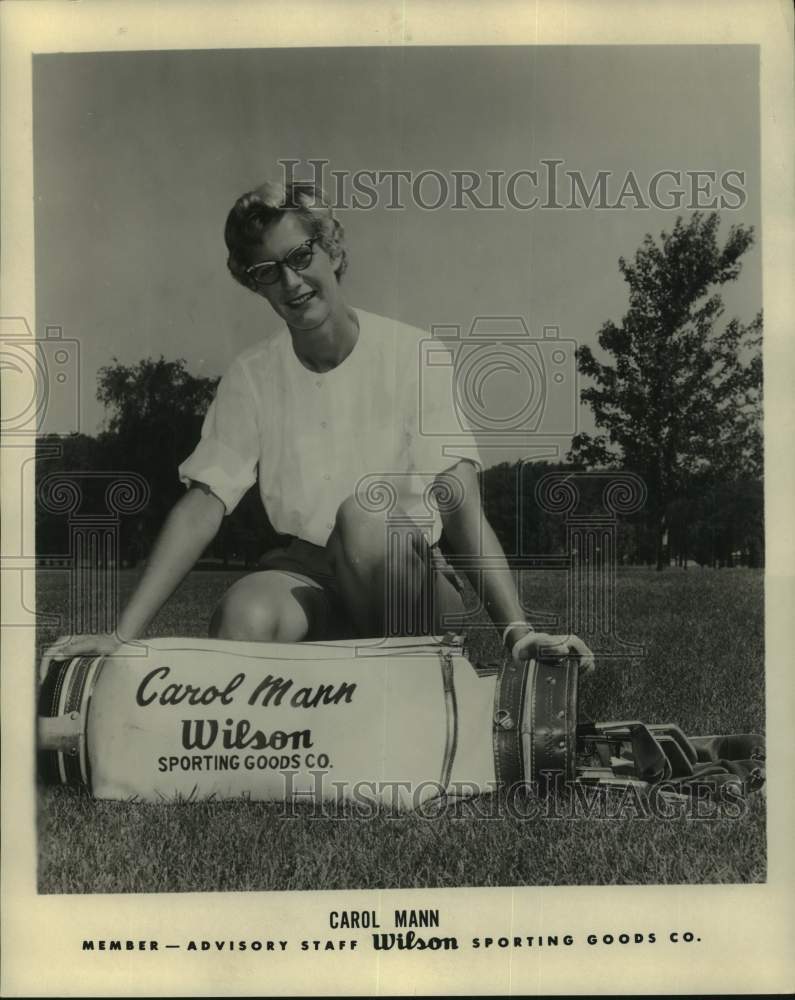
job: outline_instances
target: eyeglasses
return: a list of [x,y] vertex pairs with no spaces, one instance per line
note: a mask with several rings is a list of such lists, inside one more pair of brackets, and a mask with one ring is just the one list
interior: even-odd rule
[[318,242],[320,238],[313,238],[292,249],[285,257],[277,260],[260,262],[247,268],[246,272],[257,284],[270,285],[275,283],[280,279],[282,267],[286,266],[295,272],[302,271],[310,265],[314,255],[313,245]]

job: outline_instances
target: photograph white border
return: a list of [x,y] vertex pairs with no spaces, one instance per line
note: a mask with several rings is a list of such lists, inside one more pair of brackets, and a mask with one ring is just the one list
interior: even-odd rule
[[[792,776],[795,772],[792,669],[787,627],[794,609],[792,500],[795,495],[792,388],[795,380],[793,337],[793,95],[792,8],[785,0],[747,2],[531,3],[334,2],[268,3],[44,2],[9,2],[0,8],[2,87],[2,316],[24,316],[35,331],[31,55],[36,52],[294,46],[433,45],[758,44],[761,51],[762,247],[765,320],[766,497],[766,604],[769,880],[763,885],[564,887],[390,891],[73,896],[37,896],[34,773],[33,636],[18,628],[3,631],[2,778],[2,992],[3,996],[288,995],[665,993],[780,992],[795,986],[793,940]],[[443,953],[274,954],[82,953],[83,938],[167,939],[179,927],[181,937],[231,940],[272,937],[297,939],[328,937],[328,910],[430,906],[442,911],[445,934],[471,937],[474,925],[533,934],[559,928],[576,935],[646,926],[699,933],[702,939],[691,956],[667,944],[631,952],[595,948]],[[3,554],[18,550],[22,500],[12,449],[3,448]],[[26,496],[32,497],[33,464],[28,462]],[[21,551],[33,551],[31,537]]]

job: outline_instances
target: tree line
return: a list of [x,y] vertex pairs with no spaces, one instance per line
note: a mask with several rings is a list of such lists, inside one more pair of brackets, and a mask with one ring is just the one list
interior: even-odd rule
[[712,565],[732,565],[737,558],[759,566],[763,557],[762,313],[746,325],[734,318],[723,324],[724,303],[717,289],[740,276],[742,257],[753,245],[753,228],[733,225],[722,245],[718,239],[720,215],[695,213],[687,224],[679,217],[671,233],[663,232],[658,241],[648,234],[631,261],[620,257],[619,269],[629,290],[629,308],[618,325],[609,320],[601,326],[597,339],[605,359],[599,359],[587,345],[578,350],[578,369],[591,383],[581,392],[581,400],[591,407],[599,434],[576,434],[568,457],[590,468],[627,468],[638,474],[647,485],[646,528],[654,534],[655,561],[660,569],[672,558],[682,562],[690,558]]
[[[733,318],[721,324],[724,308],[718,289],[739,276],[742,256],[753,245],[753,229],[733,225],[723,243],[718,240],[719,216],[695,213],[688,222],[678,219],[671,233],[646,237],[632,260],[619,259],[619,270],[628,286],[629,307],[619,324],[607,320],[598,331],[599,356],[586,345],[577,351],[577,367],[587,382],[580,399],[592,409],[597,433],[575,435],[564,463],[504,462],[480,473],[486,515],[508,554],[563,554],[566,546],[565,516],[541,509],[535,499],[536,483],[551,472],[579,475],[592,471],[632,471],[646,483],[647,499],[642,509],[618,522],[618,560],[625,564],[653,565],[762,566],[764,558],[761,313],[746,325]],[[41,436],[35,465],[38,489],[51,474],[137,472],[150,484],[151,498],[139,515],[120,518],[120,559],[130,566],[144,560],[160,527],[184,488],[177,480],[176,468],[194,448],[219,379],[191,375],[184,360],[159,358],[126,365],[115,359],[97,374],[97,397],[107,411],[103,430],[96,435]],[[253,568],[262,552],[280,542],[265,513],[255,485],[224,524],[206,557]],[[68,553],[68,518],[37,504],[36,543],[40,557]],[[103,514],[105,478],[82,480],[82,515]],[[596,491],[585,490],[583,503],[595,511],[600,501]]]

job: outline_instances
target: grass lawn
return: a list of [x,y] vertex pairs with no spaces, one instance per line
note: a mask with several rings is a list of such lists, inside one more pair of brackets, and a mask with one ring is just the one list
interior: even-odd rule
[[[69,789],[41,788],[39,798],[39,889],[44,893],[202,891],[523,885],[713,883],[759,882],[765,879],[765,799],[755,794],[740,818],[714,815],[651,819],[617,803],[608,816],[586,817],[579,805],[562,800],[551,815],[488,817],[498,801],[473,800],[435,818],[382,812],[364,819],[343,808],[320,816],[307,807],[289,809],[281,803],[214,802],[154,805],[95,802]],[[749,570],[619,570],[616,597],[619,635],[646,646],[646,655],[633,661],[609,659],[597,664],[597,674],[580,684],[580,706],[595,720],[639,718],[649,722],[676,722],[689,734],[764,730],[763,573]],[[239,572],[196,571],[153,623],[150,636],[204,636],[210,608]],[[566,605],[564,573],[526,573],[523,585],[533,607],[561,613]],[[37,602],[40,613],[66,614],[68,574],[45,570],[39,574]],[[499,641],[494,629],[474,628],[471,638],[472,659],[493,660],[499,656]],[[121,600],[131,591],[137,573],[121,573]],[[50,625],[39,630],[41,646],[52,640],[60,629]]]

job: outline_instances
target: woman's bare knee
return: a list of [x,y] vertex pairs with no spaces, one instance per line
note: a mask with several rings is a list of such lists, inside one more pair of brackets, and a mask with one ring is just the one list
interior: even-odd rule
[[355,496],[351,495],[346,498],[337,509],[333,533],[346,549],[353,545],[360,543],[362,539],[380,539],[383,543],[384,537],[385,514],[365,509]]
[[244,641],[269,642],[298,642],[306,637],[308,626],[306,618],[299,607],[287,608],[277,593],[268,593],[268,588],[244,587],[237,590],[233,588],[224,598],[211,619],[208,633],[214,638]]
[[383,564],[388,548],[388,537],[391,532],[398,532],[410,542],[412,552],[424,554],[428,545],[421,528],[412,524],[398,507],[391,511],[392,525],[387,512],[366,510],[355,496],[348,496],[338,508],[333,532],[327,544],[332,558],[345,557],[347,561],[359,565]]
[[210,636],[215,638],[246,641],[275,642],[278,629],[278,618],[273,608],[252,594],[240,593],[231,593],[222,601],[213,616],[210,625]]

